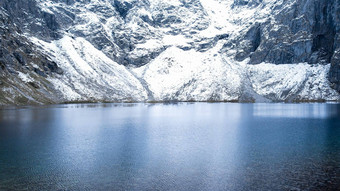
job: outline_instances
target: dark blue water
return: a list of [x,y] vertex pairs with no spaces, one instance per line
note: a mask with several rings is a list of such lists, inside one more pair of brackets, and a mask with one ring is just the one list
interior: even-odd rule
[[179,104],[106,104],[62,105],[43,107],[13,108],[0,109],[0,190],[208,190],[333,190],[340,189],[340,104],[254,104],[220,103],[181,103]]

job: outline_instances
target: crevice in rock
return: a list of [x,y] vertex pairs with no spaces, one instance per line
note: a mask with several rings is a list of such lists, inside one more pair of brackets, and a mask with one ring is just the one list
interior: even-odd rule
[[256,27],[256,31],[253,39],[252,40],[252,52],[255,52],[260,45],[261,43],[261,30],[260,25]]

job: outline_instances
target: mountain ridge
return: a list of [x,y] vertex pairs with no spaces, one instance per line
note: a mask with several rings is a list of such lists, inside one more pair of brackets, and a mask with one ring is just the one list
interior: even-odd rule
[[[15,50],[9,52],[10,58],[0,55],[1,72],[2,78],[13,79],[10,86],[2,81],[0,104],[35,104],[92,101],[124,102],[138,101],[212,101],[273,102],[284,101],[288,102],[305,101],[339,101],[340,35],[339,1],[281,0],[236,0],[232,1],[212,0],[207,1],[179,0],[168,1],[106,0],[66,0],[60,1],[24,0],[5,0],[0,3],[0,16],[3,28],[1,44],[3,50]],[[10,46],[4,43],[6,37],[11,40],[22,39],[23,45]],[[23,46],[32,49],[30,54],[22,53]],[[39,55],[34,59],[30,59],[29,55]],[[4,30],[12,30],[8,33],[19,35],[11,36]],[[12,72],[8,70],[16,65]]]

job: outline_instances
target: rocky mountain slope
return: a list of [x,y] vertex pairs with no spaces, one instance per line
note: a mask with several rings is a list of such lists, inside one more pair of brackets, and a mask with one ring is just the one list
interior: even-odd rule
[[0,104],[13,104],[54,103],[80,101],[244,101],[248,102],[289,101],[307,101],[340,100],[340,0],[172,0],[1,0],[0,5],[0,67],[1,80],[0,85]]

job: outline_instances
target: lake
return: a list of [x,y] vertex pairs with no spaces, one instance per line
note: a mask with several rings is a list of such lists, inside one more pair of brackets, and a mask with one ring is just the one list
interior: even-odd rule
[[323,103],[303,104],[280,104],[198,103],[159,104],[140,103],[136,104],[126,103],[124,104],[76,104],[35,107],[5,108],[0,109],[0,190],[194,190],[333,190],[340,189],[340,105]]

